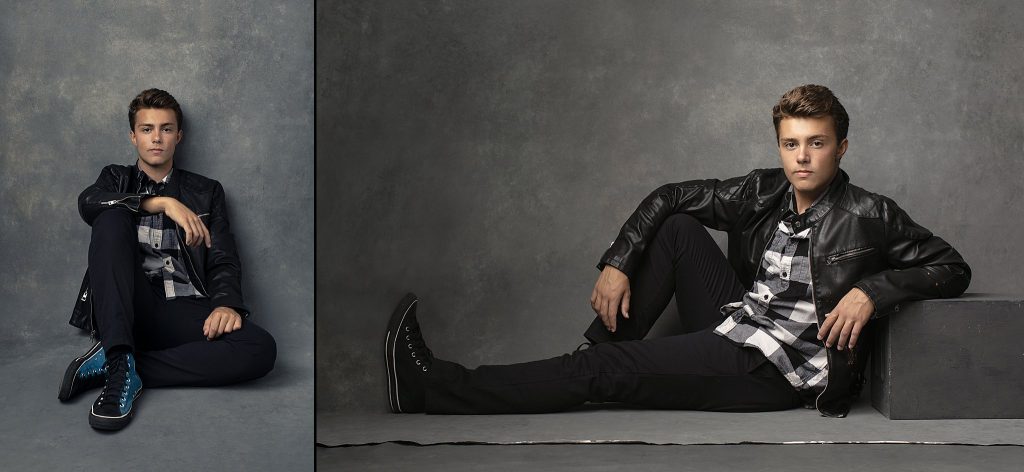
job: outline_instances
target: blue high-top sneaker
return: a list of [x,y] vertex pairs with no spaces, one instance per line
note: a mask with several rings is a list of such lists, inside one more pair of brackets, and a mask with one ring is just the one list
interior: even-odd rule
[[105,372],[103,368],[106,359],[100,343],[96,342],[85,354],[73,360],[67,368],[61,383],[58,395],[59,401],[68,401],[80,393],[92,389],[102,387],[105,381]]
[[100,394],[90,410],[89,423],[94,429],[109,430],[119,430],[125,427],[131,420],[134,413],[134,404],[142,389],[142,382],[136,370],[136,362],[133,354],[128,353],[109,357],[105,366],[106,374],[106,381]]

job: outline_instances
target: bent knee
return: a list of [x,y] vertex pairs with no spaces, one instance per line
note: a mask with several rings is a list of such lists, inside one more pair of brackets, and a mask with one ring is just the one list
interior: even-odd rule
[[112,208],[102,212],[92,221],[92,233],[95,240],[96,235],[101,235],[103,239],[107,239],[113,236],[122,235],[135,237],[134,222],[133,214],[129,210],[118,208]]
[[680,213],[669,215],[662,225],[667,228],[671,228],[678,231],[706,230],[701,222],[691,215]]
[[116,225],[126,222],[132,222],[134,216],[131,211],[123,208],[110,208],[99,213],[93,220],[92,225],[94,229],[98,227],[105,227],[113,224]]
[[248,335],[246,341],[246,348],[247,354],[244,358],[242,369],[246,379],[253,379],[262,377],[269,373],[275,367],[277,350],[276,341],[273,336],[258,326],[250,325],[251,331]]

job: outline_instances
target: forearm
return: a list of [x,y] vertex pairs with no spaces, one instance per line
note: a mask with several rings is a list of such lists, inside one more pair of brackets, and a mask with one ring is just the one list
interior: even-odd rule
[[744,193],[743,189],[751,174],[747,176],[721,181],[715,179],[690,181],[664,185],[655,190],[645,198],[622,226],[617,237],[601,258],[598,268],[603,270],[605,265],[611,265],[628,275],[632,274],[638,264],[641,256],[663,222],[672,214],[681,213],[692,216],[705,226],[715,229],[724,230],[730,229],[744,203],[741,198],[733,198]]
[[140,205],[141,210],[151,214],[164,213],[173,198],[169,197],[154,196],[152,197],[143,199]]
[[148,195],[126,192],[123,175],[119,175],[118,166],[112,165],[104,168],[95,182],[80,193],[77,200],[79,213],[83,220],[91,226],[95,218],[101,213],[112,208],[123,208],[138,214],[142,210],[141,205],[147,199]]
[[113,208],[122,208],[127,209],[135,213],[139,213],[142,209],[142,204],[146,200],[147,195],[105,191],[94,186],[91,186],[81,193],[78,200],[78,206],[80,215],[85,222],[91,226],[92,222],[101,212]]
[[858,282],[853,286],[862,290],[872,301],[876,308],[875,317],[884,316],[897,304],[916,300],[958,297],[968,288],[971,278],[971,270],[965,262],[954,264],[932,265],[900,270],[887,270],[873,275]]
[[244,301],[241,285],[242,273],[242,266],[235,241],[227,215],[226,201],[222,187],[217,183],[208,217],[208,225],[211,236],[211,246],[207,253],[207,271],[211,301],[216,305],[229,306],[236,309],[244,317],[248,316],[249,310]]

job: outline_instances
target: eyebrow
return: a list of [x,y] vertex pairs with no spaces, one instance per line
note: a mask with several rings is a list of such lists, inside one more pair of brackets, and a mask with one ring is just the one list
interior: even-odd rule
[[137,126],[165,126],[176,125],[176,124],[172,122],[168,122],[159,125],[155,125],[151,123],[137,123]]
[[[828,135],[824,135],[818,134],[820,135],[815,135],[807,137],[806,139],[810,140],[817,139],[823,139],[828,137]],[[788,137],[783,137],[779,139],[781,140],[779,141],[798,141],[798,138]]]

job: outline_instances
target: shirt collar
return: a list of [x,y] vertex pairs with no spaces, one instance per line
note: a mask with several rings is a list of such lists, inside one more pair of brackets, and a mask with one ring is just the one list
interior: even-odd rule
[[158,182],[151,179],[139,166],[137,161],[135,166],[136,170],[139,174],[140,188],[140,193],[155,195],[161,193],[167,184],[171,182],[171,176],[173,175],[174,167]]
[[796,210],[794,194],[792,184],[789,185],[782,201],[780,211],[782,222],[790,224],[796,233],[812,226],[826,214],[830,211],[835,199],[830,197],[841,184],[843,179],[840,176],[839,170],[833,178],[825,192],[820,195],[803,214],[797,214]]

